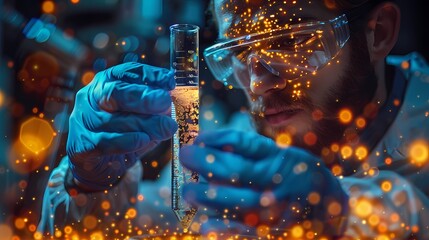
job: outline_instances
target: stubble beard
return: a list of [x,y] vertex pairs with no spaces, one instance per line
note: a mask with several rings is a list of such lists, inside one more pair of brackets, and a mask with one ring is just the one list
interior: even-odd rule
[[317,137],[317,142],[313,145],[308,145],[304,140],[305,133],[292,135],[292,145],[298,147],[306,149],[316,155],[320,155],[323,148],[329,147],[334,143],[344,143],[344,133],[348,126],[340,122],[338,116],[339,111],[344,108],[350,109],[354,116],[361,115],[366,105],[371,102],[378,85],[374,69],[371,64],[365,36],[361,34],[350,39],[351,51],[349,63],[346,71],[342,74],[337,84],[331,87],[327,92],[323,102],[318,104],[310,99],[304,94],[301,98],[291,99],[289,91],[281,91],[273,93],[268,98],[262,99],[251,105],[255,127],[259,133],[275,140],[278,135],[289,131],[292,126],[276,127],[266,126],[264,119],[263,114],[257,114],[263,111],[264,106],[277,107],[287,104],[293,106],[297,104],[303,107],[307,116],[311,118],[314,111],[319,110],[323,113],[323,117],[318,120],[309,119],[310,123],[306,132],[313,132]]

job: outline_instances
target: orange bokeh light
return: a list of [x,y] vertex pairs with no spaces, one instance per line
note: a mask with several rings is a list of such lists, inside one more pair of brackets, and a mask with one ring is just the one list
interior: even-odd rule
[[42,3],[42,11],[45,13],[53,13],[55,10],[55,5],[53,1],[46,1]]
[[290,146],[292,143],[292,138],[290,134],[288,133],[280,133],[276,138],[276,143],[278,147],[284,148]]
[[409,149],[409,156],[412,163],[417,165],[421,165],[427,162],[429,158],[429,147],[428,143],[424,140],[417,140],[413,142],[412,142]]
[[54,134],[54,130],[49,122],[39,118],[33,117],[21,124],[20,134],[19,138],[22,144],[29,149],[33,153],[37,154],[46,149],[49,148],[53,140]]
[[339,114],[339,119],[341,123],[346,124],[350,123],[352,121],[353,117],[353,116],[352,112],[348,109],[342,109]]

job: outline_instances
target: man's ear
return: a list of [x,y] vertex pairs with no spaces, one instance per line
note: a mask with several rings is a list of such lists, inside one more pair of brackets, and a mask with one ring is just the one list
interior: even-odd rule
[[388,55],[396,43],[399,34],[400,24],[400,11],[399,7],[395,4],[390,2],[385,2],[376,7],[372,12],[368,21],[367,32],[368,49],[370,54],[371,60],[373,62],[383,59]]

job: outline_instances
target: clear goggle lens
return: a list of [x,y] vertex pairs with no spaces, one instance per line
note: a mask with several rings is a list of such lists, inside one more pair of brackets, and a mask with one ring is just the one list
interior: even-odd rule
[[308,74],[313,74],[335,57],[348,40],[350,35],[346,16],[344,14],[336,18],[325,22],[313,22],[291,25],[287,28],[274,30],[269,32],[257,33],[241,37],[224,42],[216,44],[206,49],[204,53],[207,65],[217,80],[222,81],[226,85],[245,88],[249,87],[251,75],[263,74],[264,71],[286,80],[290,81],[299,79]]

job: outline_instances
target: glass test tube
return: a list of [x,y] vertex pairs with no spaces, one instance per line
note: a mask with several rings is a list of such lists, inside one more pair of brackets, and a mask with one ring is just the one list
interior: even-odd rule
[[176,120],[179,127],[173,138],[172,147],[172,208],[180,223],[184,230],[187,231],[197,211],[197,208],[187,203],[182,198],[182,189],[184,184],[188,182],[198,182],[198,174],[187,169],[182,166],[179,160],[179,155],[180,147],[185,144],[192,144],[199,131],[198,121],[199,113],[199,41],[198,32],[199,34],[199,27],[194,25],[186,24],[177,24],[170,27],[170,64],[171,68],[174,72],[174,77],[176,81],[176,88],[171,92],[173,101],[172,106],[172,118]]

